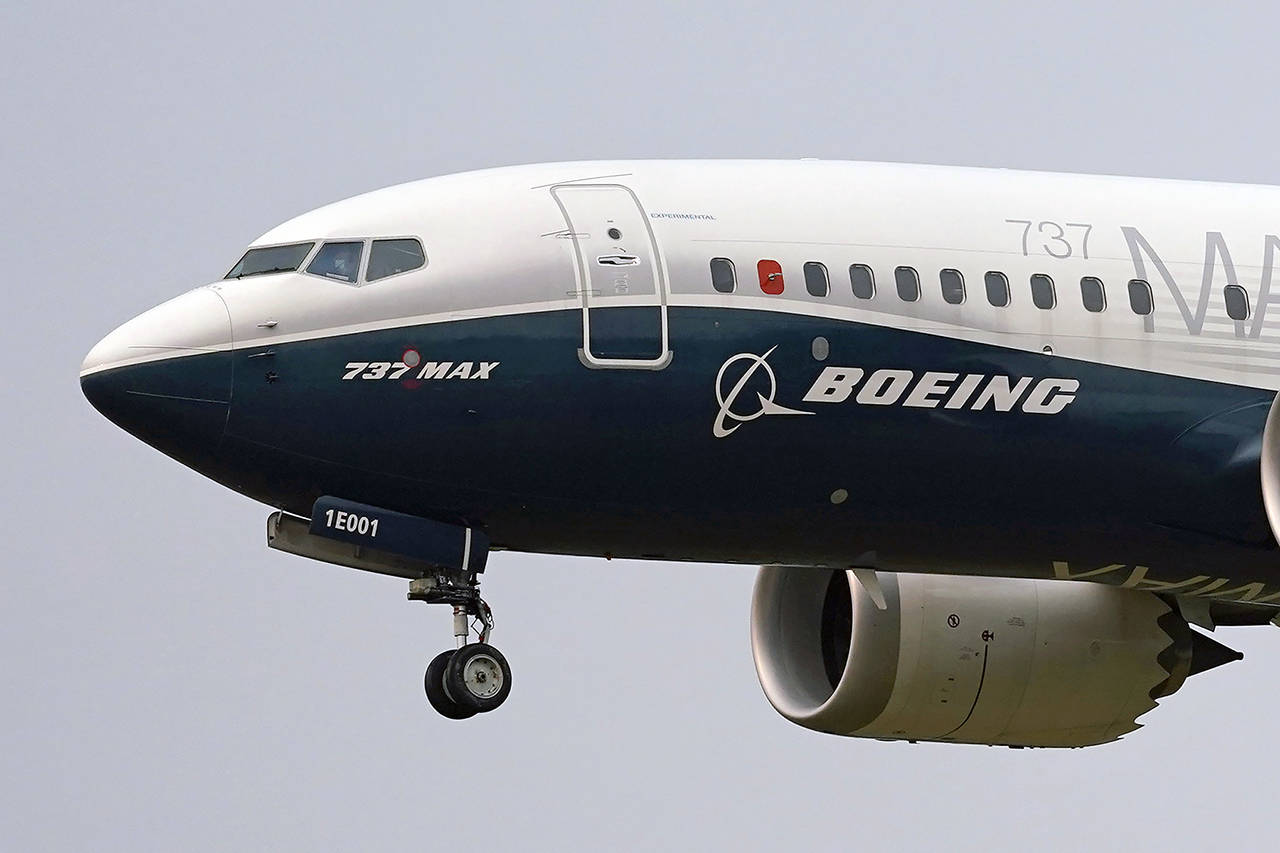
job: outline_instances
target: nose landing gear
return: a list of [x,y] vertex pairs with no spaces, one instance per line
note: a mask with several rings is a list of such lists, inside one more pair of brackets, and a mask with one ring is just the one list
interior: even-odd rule
[[[488,642],[494,623],[491,609],[480,596],[478,576],[475,572],[446,571],[410,582],[408,599],[452,605],[456,648],[437,655],[426,668],[424,686],[428,701],[437,712],[449,719],[464,719],[496,709],[507,699],[511,684],[511,670],[504,656]],[[474,620],[478,642],[469,642]]]

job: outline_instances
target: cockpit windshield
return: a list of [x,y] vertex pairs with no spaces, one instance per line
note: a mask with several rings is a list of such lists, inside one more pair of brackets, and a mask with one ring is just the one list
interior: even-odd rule
[[231,279],[238,279],[243,277],[297,270],[313,248],[314,242],[293,244],[250,249],[224,278]]
[[404,272],[420,268],[425,265],[426,261],[421,243],[415,238],[401,238],[397,239],[373,239],[365,280],[371,282]]
[[326,242],[306,270],[308,273],[349,283],[356,283],[364,244],[360,241]]

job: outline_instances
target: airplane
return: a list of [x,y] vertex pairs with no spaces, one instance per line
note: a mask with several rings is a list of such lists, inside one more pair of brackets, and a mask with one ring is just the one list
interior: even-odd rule
[[451,720],[493,711],[510,695],[511,667],[490,640],[494,617],[479,588],[490,551],[756,565],[751,614],[752,653],[765,698],[791,723],[853,738],[1071,748],[1117,741],[1190,676],[1243,657],[1207,634],[1219,626],[1280,624],[1280,415],[1275,402],[1280,383],[1280,187],[900,164],[797,160],[638,160],[527,165],[440,176],[378,190],[301,214],[257,238],[222,279],[182,294],[119,326],[89,351],[79,375],[87,400],[113,423],[193,470],[270,507],[268,546],[298,556],[407,579],[410,599],[452,607],[454,646],[431,659],[423,679],[429,705]]

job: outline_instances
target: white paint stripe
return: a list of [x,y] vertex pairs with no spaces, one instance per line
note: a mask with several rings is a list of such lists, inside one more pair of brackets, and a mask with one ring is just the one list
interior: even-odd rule
[[469,527],[464,528],[464,551],[461,569],[466,570],[469,568],[470,559],[472,544],[472,529]]
[[185,348],[169,348],[163,351],[140,355],[97,365],[92,368],[80,372],[81,379],[105,371],[123,367],[177,359],[228,351],[232,348],[230,343],[219,347]]
[[[1033,330],[1005,331],[985,330],[877,311],[862,307],[828,304],[766,296],[669,294],[670,307],[712,308],[789,314],[852,322],[1040,354],[1045,341],[1053,341],[1057,357],[1096,364],[1280,391],[1280,382],[1266,370],[1255,370],[1245,363],[1218,366],[1192,362],[1196,339],[1183,334],[1162,333],[1124,337],[1106,337]],[[340,325],[285,335],[264,336],[215,348],[150,354],[101,365],[80,374],[84,377],[109,369],[207,353],[254,348],[473,319],[490,319],[567,310],[578,311],[582,306],[577,299],[558,300],[416,315]],[[1168,351],[1175,347],[1193,350],[1176,354]],[[1221,344],[1215,340],[1206,340],[1205,344]]]

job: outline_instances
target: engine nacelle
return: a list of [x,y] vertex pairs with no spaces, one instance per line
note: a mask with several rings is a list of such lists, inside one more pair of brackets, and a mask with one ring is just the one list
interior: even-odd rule
[[767,698],[784,717],[807,728],[846,736],[1044,747],[1077,747],[1110,742],[1139,727],[1136,719],[1179,688],[1193,669],[1192,656],[1197,647],[1222,649],[1234,659],[1240,657],[1195,631],[1159,597],[1151,593],[1080,582],[877,573],[870,593],[852,572],[790,567],[764,567],[757,578],[752,607],[752,648],[758,675]]

